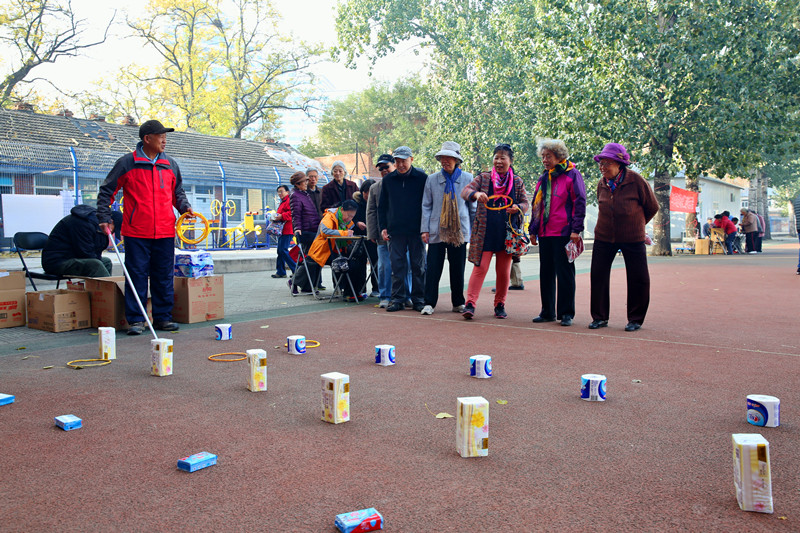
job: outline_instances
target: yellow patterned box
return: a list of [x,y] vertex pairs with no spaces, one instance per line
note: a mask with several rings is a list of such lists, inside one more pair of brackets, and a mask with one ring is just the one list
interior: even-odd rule
[[173,340],[160,338],[151,340],[152,352],[152,365],[151,374],[157,376],[167,376],[172,374],[173,368]]
[[110,360],[116,359],[115,344],[115,328],[111,327],[98,327],[99,349],[99,359]]
[[322,387],[322,420],[327,422],[336,424],[349,421],[350,417],[350,408],[349,397],[350,387],[348,375],[337,372],[326,373],[321,375]]
[[767,513],[773,513],[773,504],[771,486],[771,478],[768,441],[761,434],[732,434],[734,470],[734,478],[737,500],[741,510]]
[[265,350],[259,349],[251,349],[246,351],[249,365],[248,388],[251,392],[267,391],[267,355]]
[[479,457],[488,455],[489,415],[489,403],[484,397],[458,397],[457,402],[457,449],[461,457]]

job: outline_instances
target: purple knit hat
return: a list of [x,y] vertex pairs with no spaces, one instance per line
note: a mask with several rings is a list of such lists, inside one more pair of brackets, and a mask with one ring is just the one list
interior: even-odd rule
[[609,143],[605,145],[600,154],[594,156],[594,160],[598,162],[603,158],[611,159],[625,165],[630,165],[630,156],[627,152],[626,148],[621,144],[617,143]]

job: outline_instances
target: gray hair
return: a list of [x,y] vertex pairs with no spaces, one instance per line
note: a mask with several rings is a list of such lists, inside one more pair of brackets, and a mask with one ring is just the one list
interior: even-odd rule
[[562,140],[545,138],[537,138],[537,156],[542,157],[543,150],[549,150],[560,161],[569,158],[569,153],[565,144]]
[[332,172],[334,168],[338,166],[341,167],[345,174],[346,176],[347,174],[347,170],[344,163],[340,160],[336,160],[332,165],[331,168],[331,172]]
[[313,167],[309,167],[305,172],[306,176],[307,175],[311,172],[313,172],[319,174],[318,170],[317,169]]

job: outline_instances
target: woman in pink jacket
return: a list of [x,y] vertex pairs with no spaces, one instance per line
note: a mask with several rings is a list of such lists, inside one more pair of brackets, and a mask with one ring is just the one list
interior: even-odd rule
[[574,164],[568,160],[569,154],[564,141],[552,139],[540,139],[537,143],[537,152],[545,169],[535,185],[533,208],[529,229],[532,244],[539,246],[541,312],[533,319],[534,323],[550,322],[560,320],[562,326],[571,326],[575,313],[575,265],[569,261],[565,247],[571,241],[579,244],[584,226],[586,206],[586,192],[582,176]]

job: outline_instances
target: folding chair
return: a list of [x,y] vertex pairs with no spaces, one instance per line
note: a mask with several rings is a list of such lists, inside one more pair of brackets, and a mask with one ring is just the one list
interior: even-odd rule
[[[296,245],[300,260],[297,261],[297,266],[294,273],[290,279],[289,289],[292,297],[309,295],[313,295],[317,300],[321,299],[315,283],[311,278],[311,274],[308,268],[307,261],[307,257],[304,252],[301,244]],[[313,290],[309,293],[300,292],[294,293],[294,287],[297,274],[302,266]]]
[[710,250],[710,254],[716,254],[718,253],[727,254],[727,249],[725,243],[725,235],[723,229],[719,228],[712,228],[711,233]]
[[57,289],[61,280],[71,280],[71,278],[59,275],[54,275],[41,272],[32,271],[28,268],[21,251],[42,251],[48,239],[48,235],[41,232],[17,232],[13,238],[13,243],[20,259],[22,263],[23,269],[31,283],[33,290],[37,291],[34,279],[53,281],[57,281]]
[[[370,257],[365,244],[366,236],[354,236],[350,237],[345,237],[329,238],[329,243],[332,253],[335,250],[337,254],[342,255],[338,245],[337,240],[346,240],[354,242],[351,252],[347,257],[348,261],[351,261],[360,248],[367,257],[367,263],[370,268],[370,273],[365,276],[364,282],[357,292],[355,289],[350,278],[349,272],[341,273],[334,276],[335,281],[334,290],[334,296],[337,288],[341,288],[342,282],[342,278],[346,279],[354,296],[356,303],[360,303],[359,294],[364,294],[370,278],[371,273],[375,268]],[[332,294],[331,301],[334,298]]]

